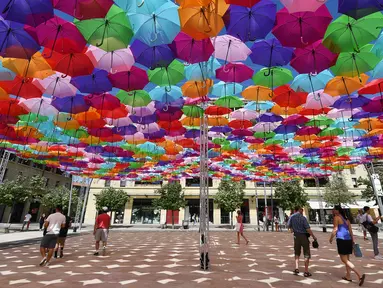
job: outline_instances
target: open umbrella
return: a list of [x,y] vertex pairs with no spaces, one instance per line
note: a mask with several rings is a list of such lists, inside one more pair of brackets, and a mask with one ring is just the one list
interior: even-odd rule
[[318,90],[308,94],[305,106],[306,109],[322,109],[328,107],[330,107],[335,101],[334,97],[331,96],[327,94],[322,90]]
[[265,38],[268,33],[270,32],[274,25],[276,14],[276,4],[269,0],[264,0],[250,6],[245,5],[239,6],[238,4],[230,6],[224,17],[224,21],[227,29],[227,34],[231,35],[240,39],[244,42]]
[[148,84],[149,80],[146,71],[140,68],[133,66],[128,71],[124,71],[118,72],[114,74],[109,74],[109,79],[113,86],[114,87],[125,90],[126,91],[141,90],[142,89]]
[[158,45],[152,47],[144,43],[139,40],[135,40],[130,48],[133,53],[136,62],[141,64],[150,69],[154,69],[160,67],[165,67],[169,65],[175,58],[173,52],[168,45]]
[[38,79],[35,80],[41,88],[45,94],[48,94],[57,97],[73,96],[76,94],[77,88],[70,83],[71,79],[71,77],[70,76],[63,78],[64,74],[57,72],[57,73],[50,76],[42,80]]
[[284,85],[293,80],[293,77],[291,71],[285,68],[275,67],[271,67],[273,68],[263,68],[258,71],[253,77],[253,82],[257,85],[265,86],[271,88],[278,86]]
[[354,0],[340,0],[338,4],[338,12],[346,15],[350,16],[355,19],[359,19],[368,15],[379,11],[383,9],[383,2],[379,0],[366,0],[362,1]]
[[225,35],[221,36],[218,36],[212,39],[215,49],[214,55],[217,59],[221,59],[225,61],[225,65],[228,62],[245,61],[250,54],[251,54],[251,50],[240,40],[230,35]]
[[122,9],[127,12],[127,15],[139,13],[142,14],[151,14],[158,8],[167,2],[169,1],[165,0],[138,0],[134,1],[118,0],[114,0],[115,4],[119,6]]
[[51,99],[49,99],[44,97],[42,98],[33,98],[20,101],[20,106],[30,112],[35,113],[38,115],[47,116],[53,116],[58,114],[59,112],[55,107],[51,105]]
[[120,49],[127,48],[133,35],[133,32],[124,11],[116,5],[112,5],[105,18],[97,18],[79,21],[75,21],[75,24],[88,43],[98,47],[108,52]]
[[358,95],[350,95],[352,96],[345,95],[347,96],[343,96],[336,100],[332,106],[335,108],[340,109],[348,109],[352,110],[352,109],[361,107],[365,105],[370,102],[368,98]]
[[150,46],[154,46],[164,44],[168,44],[172,42],[180,30],[180,19],[178,16],[178,6],[171,2],[166,2],[151,13],[147,14],[143,14],[139,13],[129,14],[129,19],[131,22],[134,32],[135,37],[146,44]]
[[4,67],[2,63],[0,63],[0,81],[9,81],[13,80],[16,76],[16,74],[10,70]]
[[328,70],[324,70],[318,74],[310,74],[312,73],[304,74],[300,74],[295,77],[291,85],[292,88],[297,91],[313,92],[317,90],[319,90],[325,88],[326,84],[333,78],[333,75]]
[[[252,69],[244,64],[240,63],[229,63],[216,70],[216,78],[221,80],[225,82],[239,82],[237,83],[243,82],[251,78],[254,72]],[[235,89],[233,93],[236,93]]]
[[85,100],[84,96],[80,94],[76,94],[75,96],[71,96],[59,98],[54,98],[51,103],[51,105],[61,112],[67,112],[65,113],[75,114],[87,111],[90,107],[90,106]]
[[127,92],[123,90],[120,90],[116,95],[117,98],[120,99],[121,103],[133,107],[143,107],[148,105],[152,100],[147,92],[143,90],[138,90]]
[[286,7],[290,14],[291,13],[302,12],[309,11],[313,12],[326,3],[327,0],[281,0],[281,3]]
[[[43,92],[42,91],[39,86],[35,84],[32,78],[31,78],[16,76],[15,80],[9,81],[1,81],[0,83],[0,87],[6,91],[7,93],[15,95],[17,98],[21,97],[26,99],[33,98],[39,98],[41,97]],[[2,95],[0,98],[4,97]]]
[[307,94],[308,93],[302,92],[296,92],[288,85],[283,85],[274,90],[274,95],[271,99],[280,106],[283,107],[290,107],[295,108],[299,106],[300,106],[306,102]]
[[171,90],[171,85],[175,85],[179,82],[184,79],[184,65],[180,62],[176,60],[174,60],[168,67],[162,68],[157,68],[153,70],[148,70],[148,76],[150,81],[160,86],[167,86],[166,90]]
[[130,68],[134,65],[135,61],[131,49],[127,48],[115,50],[116,51],[107,52],[101,49],[94,46],[90,46],[85,54],[92,60],[95,60],[93,64],[97,68],[114,73],[130,70]]
[[74,18],[83,20],[95,18],[104,18],[110,9],[113,4],[113,0],[90,0],[92,1],[86,0],[52,0],[53,5],[55,9],[60,10],[64,12],[69,15],[73,16]]
[[284,8],[277,12],[276,20],[276,24],[272,31],[272,32],[285,47],[303,47],[309,44],[311,44],[323,38],[326,31],[327,27],[332,21],[332,17],[325,4],[313,12],[298,12],[290,14],[286,8]]
[[330,80],[326,85],[324,92],[332,96],[347,95],[345,94],[349,95],[355,91],[363,87],[366,83],[369,77],[365,74],[361,74],[359,78],[358,76],[353,77],[341,76],[337,76]]
[[80,76],[74,77],[72,78],[70,83],[76,87],[77,87],[80,92],[85,93],[94,94],[107,92],[112,90],[113,87],[111,83],[108,78],[108,72],[104,70],[94,69],[94,71],[89,75]]

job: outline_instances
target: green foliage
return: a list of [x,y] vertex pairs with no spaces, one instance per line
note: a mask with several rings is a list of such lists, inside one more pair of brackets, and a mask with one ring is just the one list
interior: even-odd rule
[[25,177],[19,175],[16,180],[9,180],[11,181],[6,180],[3,184],[0,185],[0,203],[12,207],[14,204],[19,203],[26,202],[33,199],[32,190],[28,189],[28,184]]
[[244,185],[242,182],[238,182],[227,180],[222,180],[219,185],[217,194],[215,196],[214,200],[223,211],[228,212],[232,212],[241,207],[243,203],[244,194]]
[[343,179],[344,178],[340,178],[336,175],[334,176],[333,176],[331,181],[327,184],[325,188],[325,192],[323,196],[324,200],[329,204],[334,205],[348,204],[352,204],[356,201],[354,201],[352,192],[350,192],[346,184]]
[[[373,189],[372,183],[370,179],[371,178],[363,178],[359,177],[358,180],[358,185],[365,185],[366,187],[361,191],[362,195],[362,199],[365,199],[369,201],[377,201],[376,196]],[[381,167],[379,167],[375,169],[375,173],[378,174],[382,182],[383,178],[383,171]]]
[[276,185],[275,196],[278,200],[279,206],[286,210],[292,210],[298,206],[303,207],[307,206],[307,202],[309,199],[308,194],[304,192],[304,190],[298,181],[289,181],[287,182],[281,182]]
[[172,182],[163,186],[155,191],[155,193],[159,195],[159,198],[153,200],[152,205],[157,208],[159,209],[175,211],[179,210],[181,207],[185,207],[186,203],[185,199],[184,198],[184,193],[181,185],[177,182]]
[[109,211],[116,211],[124,209],[125,205],[129,198],[129,196],[127,193],[120,189],[116,189],[112,187],[107,187],[109,188],[103,189],[100,193],[100,194],[95,195],[96,199],[96,206],[97,210],[101,210],[103,206],[104,207],[108,207]]
[[48,188],[46,186],[46,181],[47,181],[45,177],[38,175],[34,175],[36,176],[31,177],[29,181],[28,189],[30,190],[32,195],[33,195],[34,199],[39,200],[48,192]]
[[[62,207],[64,211],[68,209],[70,197],[70,190],[64,186],[60,186],[49,190],[49,192],[44,195],[41,199],[41,204],[45,207],[51,209],[55,208],[58,205],[62,206]],[[73,189],[73,192],[71,204],[71,209],[72,213],[75,213],[75,208],[77,207],[78,199],[78,194],[76,189]]]

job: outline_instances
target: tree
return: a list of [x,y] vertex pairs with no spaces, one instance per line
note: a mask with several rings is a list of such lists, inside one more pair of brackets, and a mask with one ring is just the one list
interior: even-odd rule
[[34,200],[41,200],[44,195],[48,192],[48,190],[46,186],[47,181],[45,177],[38,175],[36,175],[30,178],[28,188],[33,196]]
[[348,204],[352,204],[356,201],[353,200],[353,196],[352,192],[350,192],[346,184],[343,179],[344,178],[340,178],[337,176],[333,176],[331,181],[326,185],[325,190],[323,197],[325,201],[329,204],[334,205]]
[[[64,186],[60,186],[49,190],[49,192],[44,195],[41,199],[41,204],[47,208],[49,209],[53,209],[54,208],[58,205],[62,206],[63,210],[67,210],[69,206],[70,194],[70,190]],[[77,207],[78,199],[77,190],[73,188],[73,192],[71,204],[72,209],[71,210],[72,214],[76,213],[75,212],[75,207]]]
[[233,228],[233,213],[236,209],[240,208],[243,203],[244,193],[244,186],[243,182],[238,182],[226,180],[222,180],[219,185],[217,194],[215,196],[214,200],[222,210],[231,214],[231,225]]
[[303,207],[307,206],[307,203],[309,199],[308,194],[304,192],[304,190],[298,181],[289,181],[287,182],[281,182],[276,185],[275,196],[278,200],[279,206],[284,210],[294,210],[298,206]]
[[116,189],[112,187],[107,187],[109,188],[104,189],[98,194],[95,195],[96,199],[96,206],[97,210],[101,210],[103,206],[104,207],[108,207],[108,208],[111,212],[120,210],[124,209],[125,205],[129,198],[129,195],[121,189]]
[[[358,183],[358,185],[364,185],[367,187],[361,191],[362,195],[362,199],[365,199],[371,201],[377,201],[375,193],[373,189],[372,183],[370,178],[363,178],[359,177],[357,181]],[[381,168],[380,167],[375,169],[375,173],[378,174],[382,182],[383,180],[383,172]]]
[[10,223],[12,214],[14,209],[14,207],[17,203],[21,203],[26,202],[33,199],[32,189],[28,189],[28,184],[25,177],[19,175],[16,180],[9,180],[11,181],[6,180],[4,183],[0,185],[0,203],[5,205],[11,207],[11,209],[8,220],[8,223]]
[[172,227],[174,230],[174,211],[179,211],[180,208],[185,207],[186,203],[184,197],[184,193],[181,185],[177,182],[171,182],[154,191],[159,195],[159,198],[153,200],[152,205],[158,209],[168,210],[172,211]]

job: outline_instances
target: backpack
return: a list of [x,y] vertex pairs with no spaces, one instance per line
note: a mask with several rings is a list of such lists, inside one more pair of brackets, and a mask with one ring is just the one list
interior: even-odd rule
[[366,222],[365,220],[362,224],[365,228],[365,229],[371,233],[377,233],[379,232],[379,228],[373,224],[374,223],[368,221],[368,218]]

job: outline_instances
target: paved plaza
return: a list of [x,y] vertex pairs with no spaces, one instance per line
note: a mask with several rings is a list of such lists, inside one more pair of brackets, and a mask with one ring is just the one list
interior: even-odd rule
[[[93,236],[88,234],[67,238],[67,248],[63,259],[53,259],[50,267],[39,267],[40,256],[37,242],[0,249],[0,287],[20,287],[24,288],[53,287],[123,287],[216,287],[220,288],[231,287],[311,287],[357,287],[356,283],[348,283],[340,279],[345,272],[336,252],[336,246],[328,244],[329,233],[325,234],[316,231],[321,246],[319,250],[312,250],[313,256],[311,270],[313,277],[307,278],[292,275],[293,265],[292,235],[286,232],[278,233],[268,233],[245,231],[250,241],[248,247],[243,243],[239,246],[235,244],[235,232],[212,232],[210,254],[211,266],[209,271],[202,271],[199,267],[198,232],[192,231],[136,232],[128,231],[112,231],[108,248],[103,256],[93,256]],[[365,287],[383,287],[383,261],[372,260],[371,242],[359,241],[365,257],[359,259],[353,258],[354,263],[367,274]]]

